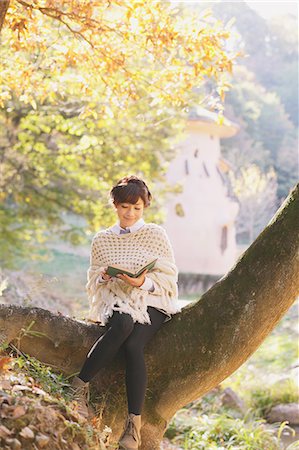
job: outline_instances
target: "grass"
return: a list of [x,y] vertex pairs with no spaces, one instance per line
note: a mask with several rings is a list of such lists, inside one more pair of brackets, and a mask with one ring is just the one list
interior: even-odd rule
[[184,450],[228,449],[249,450],[262,450],[260,449],[274,450],[283,448],[280,439],[276,437],[274,429],[267,429],[264,425],[265,421],[263,419],[259,420],[254,420],[253,418],[245,419],[236,418],[227,414],[213,414],[211,415],[204,415],[198,418],[197,425],[191,430],[184,434],[183,447]]
[[[241,367],[228,378],[221,383],[223,387],[229,386],[234,390],[238,392],[242,392],[243,398],[248,402],[249,406],[255,406],[251,401],[252,394],[262,389],[265,393],[265,397],[272,397],[274,402],[291,400],[292,401],[298,400],[298,395],[296,387],[298,383],[298,368],[296,368],[298,361],[298,312],[299,300],[297,300],[282,319],[257,350]],[[284,399],[279,393],[279,391],[284,392]],[[277,383],[277,388],[273,387]],[[282,381],[284,385],[282,390]],[[269,392],[270,386],[273,386]]]
[[[0,402],[4,406],[1,411],[1,421],[0,448],[21,448],[25,450],[36,448],[41,448],[37,441],[41,438],[48,440],[52,450],[69,450],[70,448],[86,450],[102,450],[106,448],[111,450],[116,447],[112,445],[104,446],[105,439],[111,432],[110,428],[105,426],[103,431],[99,420],[95,418],[87,423],[77,412],[77,404],[73,401],[68,378],[32,357],[22,352],[12,344],[2,343],[0,350]],[[32,437],[24,439],[24,430],[30,431]]]
[[47,274],[54,277],[61,276],[71,276],[80,274],[86,276],[86,272],[88,267],[89,262],[89,258],[71,253],[62,252],[58,250],[52,249],[48,254],[48,258],[43,261],[39,261],[35,263],[30,263],[30,270]]
[[[299,449],[299,444],[298,440],[286,446],[283,438],[284,434],[294,435],[294,430],[285,422],[269,425],[265,419],[271,407],[281,403],[295,403],[299,402],[298,383],[298,371],[296,367],[298,359],[298,338],[297,334],[298,314],[298,300],[289,310],[276,327],[259,348],[240,368],[213,390],[201,398],[187,405],[176,413],[169,425],[165,435],[172,443],[185,450],[217,449],[244,450],[258,450]],[[221,401],[221,392],[229,386],[244,402],[248,412],[244,415],[241,411],[224,406]]]
[[68,379],[70,378],[65,376],[60,372],[56,372],[49,366],[41,362],[37,359],[20,351],[14,344],[3,343],[0,348],[0,354],[4,352],[13,356],[14,368],[16,371],[21,372],[28,377],[30,377],[46,392],[62,400],[64,403],[71,400],[70,385]]
[[[89,258],[78,254],[68,253],[54,249],[50,250],[52,251],[47,252],[48,258],[37,262],[30,262],[24,266],[24,271],[28,270],[33,274],[37,274],[45,278],[44,284],[47,284],[46,288],[51,290],[55,296],[64,298],[66,305],[68,302],[70,306],[69,311],[71,315],[73,314],[80,318],[85,317],[88,311],[89,306],[87,301],[87,297],[85,289],[87,271],[89,264]],[[197,293],[188,295],[184,295],[182,299],[191,301],[200,299],[201,294]]]
[[295,381],[291,379],[285,379],[272,385],[263,387],[257,387],[251,391],[250,405],[256,412],[258,416],[266,417],[272,407],[279,404],[297,403],[299,399],[298,398],[298,385],[296,385]]
[[43,261],[30,262],[24,268],[25,272],[27,270],[31,273],[46,277],[47,281],[54,296],[63,298],[65,306],[69,305],[69,313],[74,314],[80,318],[82,318],[88,312],[88,306],[87,297],[85,289],[87,271],[89,263],[89,258],[83,256],[70,253],[66,253],[55,249],[49,252],[49,258]]
[[224,449],[237,450],[278,450],[286,448],[289,450],[299,448],[298,442],[285,447],[282,438],[282,433],[287,431],[290,434],[294,434],[293,429],[285,422],[269,426],[264,418],[258,418],[256,411],[249,408],[244,416],[239,412],[220,405],[219,400],[219,392],[214,391],[196,402],[190,404],[178,411],[170,423],[165,435],[172,443],[177,445],[184,450],[206,450],[215,449],[220,450]]

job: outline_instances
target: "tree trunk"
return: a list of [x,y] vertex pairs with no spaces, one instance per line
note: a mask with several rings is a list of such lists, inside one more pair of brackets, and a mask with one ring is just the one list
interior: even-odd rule
[[[265,229],[241,257],[229,273],[220,280],[196,302],[186,307],[161,329],[144,350],[148,369],[148,385],[142,419],[142,450],[157,450],[169,421],[178,409],[205,394],[231,374],[251,356],[272,330],[295,300],[299,292],[298,271],[298,219],[299,187],[297,186]],[[79,370],[92,344],[107,328],[90,325],[38,308],[27,308],[1,305],[0,310],[0,327],[2,341],[17,342],[18,335],[21,350],[69,374]],[[113,440],[117,439],[121,433],[127,409],[125,392],[123,355],[120,351],[118,357],[93,380],[92,385],[103,426],[107,423],[113,430]],[[24,331],[33,319],[35,322],[31,330],[44,332],[48,337],[37,337]]]
[[10,2],[10,0],[1,0],[0,3],[0,32],[1,32],[5,18]]

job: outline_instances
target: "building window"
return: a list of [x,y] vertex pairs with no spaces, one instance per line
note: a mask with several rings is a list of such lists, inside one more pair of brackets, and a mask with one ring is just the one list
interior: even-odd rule
[[204,169],[204,171],[207,177],[210,177],[208,170],[204,162],[203,161],[202,165]]
[[189,172],[189,167],[188,160],[185,160],[185,172],[188,176]]
[[221,253],[224,253],[228,245],[228,228],[227,226],[223,226],[221,232],[221,242],[220,246],[221,250]]
[[186,216],[185,215],[183,208],[181,203],[177,203],[175,206],[175,211],[177,216],[182,217]]
[[216,167],[219,177],[220,175],[220,178],[224,186],[226,184],[225,182],[225,178],[223,174],[219,168],[218,166]]

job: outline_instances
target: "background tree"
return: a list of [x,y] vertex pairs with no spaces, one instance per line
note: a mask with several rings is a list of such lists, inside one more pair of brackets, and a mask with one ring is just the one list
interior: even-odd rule
[[[246,57],[241,60],[228,81],[232,87],[227,94],[225,100],[226,116],[237,122],[240,126],[240,132],[232,138],[223,140],[222,145],[225,157],[231,162],[235,170],[240,170],[240,164],[257,164],[265,174],[273,167],[277,175],[277,207],[280,205],[297,179],[297,158],[298,138],[297,134],[298,118],[298,47],[297,18],[291,15],[284,15],[276,19],[266,20],[244,2],[230,2],[225,1],[212,3],[211,8],[214,16],[224,21],[231,20],[231,37],[228,43],[230,49],[242,49]],[[200,14],[205,6],[199,3],[191,3],[188,8]],[[254,40],[252,33],[254,29]]]
[[[89,116],[82,120],[79,116],[82,103],[61,103],[58,111],[56,106],[44,105],[37,110],[14,106],[13,112],[0,114],[3,123],[2,146],[4,150],[3,173],[1,180],[1,191],[5,201],[2,206],[2,247],[7,266],[14,263],[16,255],[33,254],[35,237],[41,243],[54,236],[78,244],[86,241],[86,231],[109,225],[112,219],[112,209],[108,208],[108,192],[111,185],[111,179],[118,179],[124,172],[141,173],[148,177],[164,182],[165,168],[175,151],[170,140],[174,133],[178,136],[180,129],[178,116],[174,119],[171,115],[173,111],[165,108],[163,112],[154,108],[149,113],[146,102],[139,102],[127,108],[126,113],[99,119]],[[64,213],[81,216],[86,220],[81,227],[63,217]],[[157,201],[151,210],[151,214],[157,214],[162,200],[157,195]],[[164,128],[166,119],[168,126]]]
[[[246,66],[249,71],[255,74],[257,83],[263,86],[270,92],[277,93],[286,112],[295,127],[298,125],[298,35],[296,31],[298,26],[298,18],[289,14],[281,15],[267,20],[260,15],[244,2],[228,2],[215,2],[212,7],[214,15],[224,21],[229,20],[234,17],[235,19],[233,31],[238,31],[240,39],[236,41],[239,49],[243,48],[247,56],[242,62],[242,65]],[[252,33],[254,28],[254,40]]]
[[239,177],[232,174],[230,174],[233,190],[240,204],[240,211],[238,216],[236,225],[239,238],[246,242],[252,242],[259,234],[262,230],[265,223],[269,221],[273,215],[276,209],[277,197],[276,198],[277,188],[277,182],[274,170],[268,172],[267,174],[263,174],[257,165],[251,165],[241,169]]
[[276,93],[270,92],[257,82],[255,74],[250,72],[243,66],[239,66],[234,71],[234,80],[232,88],[226,97],[227,105],[226,114],[240,125],[240,132],[234,137],[222,141],[223,155],[231,162],[235,172],[239,172],[242,167],[257,163],[262,172],[266,173],[273,168],[277,175],[277,207],[288,193],[290,188],[295,184],[297,178],[296,167],[297,139],[295,126],[287,115],[279,97]]
[[[237,121],[241,119],[244,125],[241,129],[240,135],[223,142],[227,158],[230,159],[230,148],[239,145],[239,152],[248,154],[248,163],[256,162],[264,173],[268,172],[272,166],[277,174],[278,187],[277,191],[278,205],[282,203],[297,179],[297,172],[296,168],[298,141],[297,133],[298,119],[298,40],[296,19],[292,15],[280,17],[279,21],[274,19],[267,21],[261,17],[244,2],[235,3],[231,2],[213,4],[213,13],[224,21],[235,16],[234,31],[238,31],[239,37],[234,44],[242,48],[247,55],[242,61],[242,66],[233,75],[231,82],[233,88],[226,97],[226,105],[230,105],[233,116]],[[252,148],[244,149],[240,140],[244,139],[248,140],[249,136],[252,141]],[[252,39],[252,28],[256,37]]]

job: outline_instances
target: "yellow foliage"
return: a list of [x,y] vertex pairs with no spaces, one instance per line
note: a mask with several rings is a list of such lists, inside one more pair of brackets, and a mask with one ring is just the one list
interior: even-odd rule
[[[82,95],[92,98],[96,89],[103,87],[102,96],[106,97],[107,102],[112,102],[124,108],[128,102],[134,101],[143,96],[158,92],[161,100],[183,103],[186,93],[201,83],[206,76],[214,78],[220,85],[225,82],[224,73],[232,71],[232,63],[236,55],[227,53],[224,48],[224,41],[229,38],[229,30],[220,21],[212,20],[210,9],[200,15],[180,14],[167,2],[115,0],[104,2],[96,0],[11,0],[2,31],[2,50],[7,54],[1,60],[0,65],[3,81],[0,93],[0,104],[3,106],[13,93],[23,102],[35,108],[36,100],[54,102],[57,95],[72,92],[80,87]],[[62,76],[66,74],[61,94],[61,85],[55,90],[50,79],[56,75]],[[72,78],[74,70],[81,75],[80,85],[73,86]],[[224,88],[219,94],[224,101]]]
[[248,166],[241,169],[241,173],[239,177],[233,177],[233,185],[235,194],[239,197],[243,197],[247,198],[249,197],[253,197],[263,192],[271,179],[275,178],[275,173],[273,169],[268,172],[269,173],[264,174],[258,166],[254,164]]

